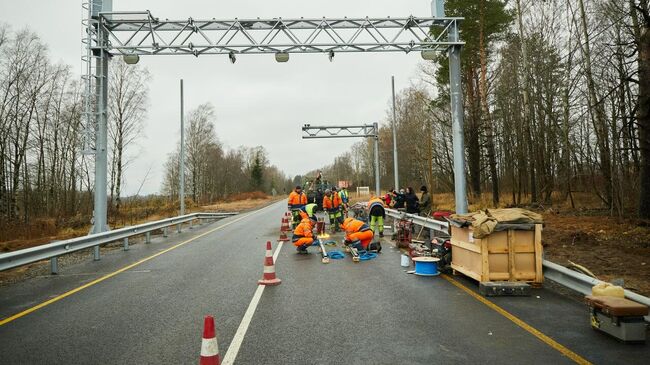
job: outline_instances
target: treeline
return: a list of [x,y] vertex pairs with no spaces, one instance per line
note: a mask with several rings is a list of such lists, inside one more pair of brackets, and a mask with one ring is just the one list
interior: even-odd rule
[[72,73],[69,66],[52,63],[49,59],[46,45],[35,34],[28,30],[13,32],[6,26],[0,25],[0,220],[7,222],[19,220],[27,221],[34,216],[71,215],[78,211],[91,212],[92,198],[90,194],[92,177],[92,160],[82,155],[81,94],[80,78]]
[[[47,46],[37,35],[28,29],[13,32],[7,25],[0,25],[0,222],[15,225],[19,221],[28,224],[31,218],[86,216],[89,223],[92,214],[94,179],[94,127],[85,125],[83,115],[83,83],[80,77],[72,72],[70,66],[50,62]],[[110,210],[117,213],[120,209],[124,171],[131,160],[127,151],[141,135],[148,104],[148,71],[139,65],[129,66],[118,59],[110,63],[108,95],[108,155]]]
[[[466,43],[462,53],[462,76],[465,112],[465,154],[470,202],[478,199],[483,191],[491,193],[493,205],[564,202],[576,207],[575,193],[592,193],[603,207],[617,215],[629,214],[630,209],[639,208],[642,217],[650,216],[645,200],[650,198],[650,188],[644,193],[643,171],[648,171],[648,136],[642,133],[649,128],[650,17],[647,1],[594,0],[505,1],[497,0],[447,0],[447,16],[463,16],[462,37]],[[453,192],[453,164],[447,56],[442,54],[437,61],[422,64],[421,83],[400,92],[397,98],[397,126],[400,184],[416,186],[423,183],[439,192]],[[352,174],[357,179],[372,181],[372,146],[369,140],[354,146],[352,151],[338,158],[324,170],[334,174]],[[392,110],[389,110],[380,134],[380,143],[382,188],[393,186],[392,130]]]
[[[16,31],[0,23],[0,230],[7,232],[0,240],[14,237],[8,232],[20,225],[25,233],[30,231],[29,225],[37,218],[52,218],[57,221],[75,217],[75,224],[90,223],[93,209],[94,169],[94,154],[84,154],[94,148],[95,128],[86,126],[83,117],[83,81],[68,65],[53,63],[50,59],[47,45],[34,33],[28,29]],[[251,148],[227,149],[217,140],[214,128],[214,109],[209,105],[204,105],[189,113],[187,129],[187,193],[197,203],[208,203],[235,193],[257,191],[284,193],[291,183],[278,169],[270,165],[266,152],[262,147]],[[149,104],[149,72],[142,65],[126,65],[119,56],[110,61],[108,85],[108,174],[109,220],[113,221],[124,214],[130,215],[123,206],[124,173],[137,153],[136,142],[142,137]],[[173,153],[165,166],[166,176],[163,186],[164,193],[172,199],[178,199],[178,161]],[[154,197],[156,207],[147,210],[147,215],[155,214],[160,205]],[[142,185],[144,181],[129,182],[134,186]]]
[[[287,193],[291,188],[292,181],[283,174],[277,167],[270,165],[266,150],[261,146],[251,148],[241,147],[234,149],[227,148],[218,140],[215,128],[216,118],[214,108],[210,103],[206,103],[189,112],[186,117],[185,138],[185,195],[197,204],[205,204],[237,193],[253,191],[260,191],[270,194],[274,192],[278,194]],[[165,167],[165,175],[161,191],[172,200],[178,200],[179,195],[180,141],[175,151],[169,155]]]

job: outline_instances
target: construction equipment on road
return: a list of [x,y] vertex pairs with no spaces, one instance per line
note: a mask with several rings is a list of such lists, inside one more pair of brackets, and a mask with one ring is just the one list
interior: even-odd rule
[[318,243],[320,247],[320,251],[322,258],[321,262],[324,264],[328,264],[330,261],[329,257],[324,244],[321,240],[318,240]]
[[396,226],[396,230],[394,234],[393,238],[396,242],[397,247],[402,248],[408,248],[411,242],[412,238],[412,232],[413,222],[409,219],[405,218],[401,218],[395,222]]
[[211,316],[206,316],[204,320],[204,327],[202,339],[200,358],[200,365],[220,365],[220,358],[214,323],[214,318]]
[[282,219],[281,230],[280,236],[278,240],[280,242],[284,242],[289,241],[287,234],[290,230],[288,219],[289,218],[285,215]]
[[345,245],[344,251],[351,254],[352,257],[352,261],[356,263],[360,262],[360,256],[358,251],[356,248],[349,245]]
[[367,208],[365,203],[355,203],[355,204],[349,207],[349,208],[353,213],[354,218],[365,222],[368,223],[368,213],[366,208]]
[[258,285],[262,285],[273,286],[279,285],[282,281],[276,277],[275,268],[273,257],[271,242],[267,241],[266,249],[266,253],[265,257],[264,266],[263,278],[258,281]]
[[440,274],[438,270],[438,263],[440,259],[432,257],[426,257],[413,257],[412,260],[415,264],[415,270],[414,274],[420,276],[436,276]]
[[316,225],[316,233],[319,237],[325,235],[325,223],[324,218],[320,217],[319,216]]
[[644,317],[649,314],[648,306],[623,298],[608,296],[593,296],[589,295],[584,298],[590,309],[591,325],[593,329],[601,331],[610,335],[626,343],[642,343],[646,341],[646,328]]

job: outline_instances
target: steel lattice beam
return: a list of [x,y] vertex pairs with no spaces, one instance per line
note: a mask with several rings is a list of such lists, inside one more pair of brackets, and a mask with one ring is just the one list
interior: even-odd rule
[[339,138],[373,138],[375,185],[375,193],[377,197],[381,194],[380,186],[379,163],[379,130],[378,123],[373,123],[373,124],[342,126],[311,126],[310,124],[306,124],[302,127],[303,135],[303,139]]
[[366,125],[340,126],[313,126],[306,124],[302,127],[303,135],[303,139],[334,138],[340,138],[365,137],[378,138],[378,130],[376,129],[376,125],[372,124]]
[[100,20],[102,31],[109,35],[106,49],[119,54],[153,55],[160,54],[170,55],[237,54],[293,53],[382,52],[406,52],[430,50],[445,51],[451,46],[465,44],[460,41],[449,41],[449,31],[463,18],[421,18],[412,16],[405,18],[371,18],[271,19],[195,20],[191,18],[184,20],[162,20],[153,16],[147,12],[119,12],[101,13]]

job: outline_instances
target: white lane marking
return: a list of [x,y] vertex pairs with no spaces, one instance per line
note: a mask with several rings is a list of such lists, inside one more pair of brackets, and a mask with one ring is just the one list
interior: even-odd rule
[[[222,361],[221,365],[230,365],[234,364],[235,359],[238,353],[247,331],[265,288],[265,285],[258,285],[258,286],[244,316]],[[282,240],[278,245],[273,256],[274,262],[275,263],[283,245]]]

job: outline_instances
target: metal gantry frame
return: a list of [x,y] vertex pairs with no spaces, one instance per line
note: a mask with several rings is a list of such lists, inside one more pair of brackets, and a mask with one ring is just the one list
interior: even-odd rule
[[374,142],[374,164],[375,188],[376,196],[380,196],[379,153],[379,130],[378,123],[371,124],[342,126],[312,126],[309,124],[305,124],[302,128],[303,134],[302,139],[320,139],[343,138],[373,138]]
[[454,163],[456,211],[467,212],[463,140],[463,107],[460,74],[460,50],[464,43],[459,38],[459,25],[462,18],[441,16],[439,5],[432,4],[432,17],[376,18],[359,18],[239,19],[223,20],[211,19],[203,20],[193,19],[171,20],[154,17],[149,11],[131,12],[113,12],[112,1],[86,0],[85,6],[88,18],[84,20],[86,53],[82,58],[86,65],[84,104],[84,122],[94,141],[91,150],[95,157],[95,191],[93,225],[92,233],[107,231],[107,95],[108,63],[111,56],[122,55],[127,63],[137,62],[140,56],[167,55],[225,55],[233,64],[239,54],[274,54],[277,62],[287,62],[291,53],[324,54],[332,60],[336,53],[403,52],[420,52],[425,59],[431,59],[433,54],[448,52],[450,61],[452,120],[454,143]]

